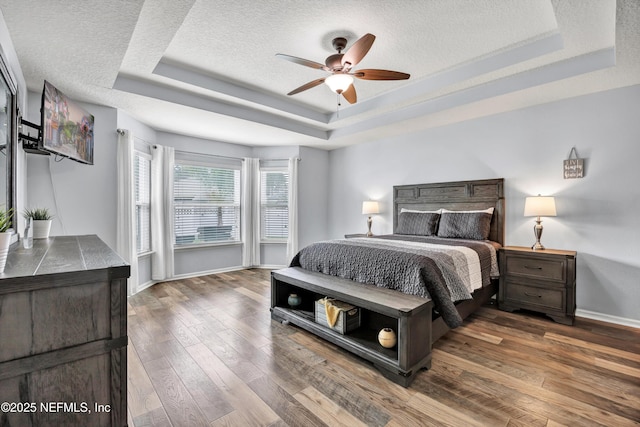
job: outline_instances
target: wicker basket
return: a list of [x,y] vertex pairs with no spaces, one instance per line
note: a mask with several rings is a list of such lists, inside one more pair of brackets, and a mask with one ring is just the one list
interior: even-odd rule
[[330,327],[328,323],[324,304],[322,299],[315,302],[315,322],[334,330],[341,334],[345,334],[360,327],[361,321],[361,310],[357,307],[353,307],[348,310],[342,310],[340,311],[336,322],[334,326]]

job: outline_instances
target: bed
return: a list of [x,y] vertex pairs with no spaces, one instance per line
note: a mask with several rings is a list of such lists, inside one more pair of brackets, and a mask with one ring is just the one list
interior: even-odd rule
[[[272,272],[272,318],[293,323],[370,361],[387,377],[407,387],[420,369],[431,367],[431,345],[450,329],[459,326],[465,318],[497,293],[498,273],[496,251],[504,242],[504,206],[503,179],[479,180],[395,186],[393,190],[393,235],[319,242],[302,249],[289,268]],[[320,296],[329,296],[361,307],[362,326],[349,334],[338,334],[315,322],[313,302]],[[393,350],[383,349],[377,342],[376,333],[382,327],[390,327],[397,331],[398,343]],[[295,308],[287,306],[287,296],[292,293],[300,294],[305,304]],[[474,259],[474,251],[485,259],[477,264],[464,264],[463,259]],[[409,275],[399,278],[393,276],[400,271]],[[423,254],[428,246],[429,254]]]

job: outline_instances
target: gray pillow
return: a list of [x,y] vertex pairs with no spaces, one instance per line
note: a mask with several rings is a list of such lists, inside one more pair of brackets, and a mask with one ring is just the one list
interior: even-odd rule
[[395,234],[432,236],[436,234],[440,214],[436,213],[401,212],[398,217],[398,223]]
[[485,240],[489,238],[492,214],[487,212],[442,212],[437,233],[437,237],[470,239],[475,240]]

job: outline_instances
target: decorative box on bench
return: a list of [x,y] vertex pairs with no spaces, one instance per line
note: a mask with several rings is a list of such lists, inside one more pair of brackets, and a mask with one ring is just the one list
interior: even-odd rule
[[[343,335],[360,327],[361,319],[361,311],[358,307],[330,298],[323,298],[315,302],[315,322],[332,329]],[[338,317],[333,327],[330,326],[327,320],[326,302],[332,306],[334,310],[338,310]]]

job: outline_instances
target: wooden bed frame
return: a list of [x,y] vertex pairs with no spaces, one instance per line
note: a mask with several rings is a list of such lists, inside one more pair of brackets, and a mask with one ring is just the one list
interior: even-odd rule
[[[441,317],[434,312],[432,301],[422,298],[337,277],[330,276],[293,267],[272,272],[271,283],[271,317],[276,320],[297,325],[373,363],[384,376],[399,384],[407,387],[421,368],[431,368],[431,345],[450,330]],[[477,210],[494,207],[489,239],[504,245],[504,228],[505,209],[503,179],[480,180],[394,186],[393,230],[396,231],[400,209],[431,210],[442,208],[453,210]],[[315,301],[324,296],[329,296],[355,305],[360,308],[361,327],[350,333],[344,335],[315,322],[314,313]],[[491,284],[475,291],[472,300],[460,302],[455,306],[463,319],[487,302],[498,290],[498,281],[494,280]],[[398,341],[395,349],[385,349],[377,343],[377,332],[384,327],[390,327],[397,331]],[[289,307],[287,302],[289,293],[298,293],[303,302],[299,307]]]
[[[398,222],[398,215],[402,208],[420,210],[436,210],[440,208],[452,210],[480,210],[494,207],[490,231],[489,240],[505,245],[505,216],[504,179],[496,179],[450,182],[441,183],[395,186],[393,195],[394,199],[393,228],[395,234]],[[458,311],[463,319],[487,302],[497,293],[498,287],[497,278],[491,285],[477,290],[473,295],[474,299],[456,304]],[[432,344],[450,330],[441,318],[436,318],[432,324]]]

